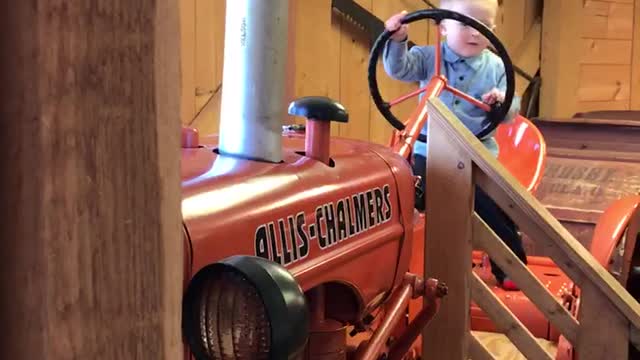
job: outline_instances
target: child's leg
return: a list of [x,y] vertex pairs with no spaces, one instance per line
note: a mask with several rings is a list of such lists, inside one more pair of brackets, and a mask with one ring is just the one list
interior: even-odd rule
[[[523,246],[522,239],[518,232],[515,224],[484,191],[476,187],[475,209],[478,214],[514,253],[524,264],[527,264],[526,254]],[[498,265],[491,261],[492,272],[500,284],[507,276]]]
[[[528,264],[522,241],[515,224],[486,193],[476,186],[475,193],[475,210],[478,214],[515,254],[524,264]],[[420,187],[416,192],[415,197],[415,207],[420,211],[424,211],[425,205],[425,186],[426,164],[426,157],[416,154],[414,157],[414,162],[412,166],[414,174],[422,177],[423,180]],[[507,275],[491,260],[492,273],[501,284]]]
[[426,162],[426,158],[422,155],[414,154],[414,160],[412,166],[414,175],[423,177],[420,184],[420,188],[416,189],[415,198],[415,208],[420,211],[425,211],[425,199],[424,195],[425,191]]

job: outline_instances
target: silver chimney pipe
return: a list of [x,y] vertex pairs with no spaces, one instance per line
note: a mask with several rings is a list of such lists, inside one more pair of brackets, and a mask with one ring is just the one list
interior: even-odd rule
[[282,158],[281,141],[282,125],[286,107],[284,102],[288,37],[288,20],[289,0],[227,0],[226,5],[226,15],[222,95],[221,102],[220,133],[219,152],[224,154],[272,162],[280,162]]

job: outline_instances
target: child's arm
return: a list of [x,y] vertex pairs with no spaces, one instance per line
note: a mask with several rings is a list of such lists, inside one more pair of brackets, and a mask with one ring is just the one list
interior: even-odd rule
[[427,47],[414,47],[408,51],[407,48],[407,41],[408,25],[400,23],[407,11],[403,11],[392,16],[384,23],[387,31],[396,31],[390,38],[384,48],[382,56],[384,68],[388,75],[395,79],[403,81],[418,81],[426,79],[428,75],[429,62],[433,62],[432,55]]
[[408,50],[407,47],[407,39],[400,42],[393,40],[389,40],[383,51],[383,66],[388,75],[395,79],[409,82],[425,80],[428,76],[428,71],[433,62],[433,55],[430,47],[423,47],[415,46]]

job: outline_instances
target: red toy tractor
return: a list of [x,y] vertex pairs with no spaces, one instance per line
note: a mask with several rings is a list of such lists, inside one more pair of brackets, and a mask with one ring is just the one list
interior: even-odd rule
[[[390,147],[352,140],[330,138],[330,121],[348,122],[348,111],[338,103],[323,97],[307,97],[292,102],[288,113],[308,118],[305,129],[293,126],[272,137],[263,119],[271,116],[277,124],[281,118],[249,102],[257,96],[239,88],[223,96],[222,134],[200,138],[194,129],[183,129],[182,167],[184,239],[186,252],[183,312],[183,333],[187,348],[186,359],[417,359],[416,340],[437,309],[447,290],[446,285],[422,276],[421,249],[424,245],[424,216],[414,209],[415,178],[409,161],[412,146],[426,121],[426,100],[447,89],[489,111],[488,122],[478,137],[496,129],[501,151],[499,160],[532,192],[539,185],[545,161],[545,141],[533,124],[521,116],[512,124],[498,126],[514,96],[514,76],[510,60],[500,41],[482,24],[456,13],[440,10],[425,10],[406,15],[405,21],[452,18],[475,28],[490,39],[505,64],[509,84],[505,104],[492,108],[448,86],[444,76],[434,76],[415,112],[405,126],[388,109],[393,103],[382,102],[375,80],[376,60],[390,33],[382,33],[372,51],[369,78],[374,100],[385,117],[397,129]],[[622,232],[640,202],[638,197],[616,204],[599,225],[593,251],[607,265],[622,237]],[[233,23],[228,12],[243,13],[238,1],[228,2],[227,43],[237,34],[232,29],[243,29],[245,44],[232,44],[226,49],[236,62],[251,61],[237,55],[251,47],[251,36],[269,21],[253,21],[247,9],[241,22]],[[536,336],[558,339],[547,320],[530,311],[528,300],[515,291],[506,303]],[[262,96],[279,98],[278,85],[263,78],[272,75],[267,69],[245,68],[246,84]],[[572,287],[552,263],[542,258],[530,258],[530,267],[540,278],[558,273],[549,279],[552,289]],[[473,309],[473,329],[492,330],[492,326],[478,309]],[[269,151],[242,151],[270,140],[275,159],[255,158]],[[264,113],[246,112],[234,119],[224,105],[256,108]],[[412,299],[421,299],[425,308],[408,310]],[[233,71],[225,53],[225,79]],[[230,104],[234,91],[245,100]],[[266,51],[252,56],[268,56]]]

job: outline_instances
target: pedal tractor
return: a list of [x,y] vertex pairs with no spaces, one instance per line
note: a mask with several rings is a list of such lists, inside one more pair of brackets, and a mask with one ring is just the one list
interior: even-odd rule
[[[305,97],[290,103],[289,114],[307,117],[305,130],[291,126],[276,137],[282,153],[281,161],[256,160],[245,154],[229,154],[220,146],[224,139],[216,135],[200,137],[194,129],[184,128],[182,135],[182,174],[184,241],[186,251],[183,308],[183,333],[186,346],[185,359],[382,359],[410,359],[419,357],[418,335],[436,313],[440,302],[447,292],[446,284],[422,276],[421,249],[424,245],[424,215],[414,209],[415,178],[408,160],[412,147],[427,119],[426,102],[446,89],[488,111],[487,126],[477,135],[482,136],[496,129],[501,151],[499,160],[532,192],[541,180],[545,159],[544,139],[532,123],[520,116],[513,124],[498,126],[510,106],[514,93],[513,67],[504,46],[486,27],[473,19],[446,10],[423,10],[406,15],[405,21],[455,19],[478,30],[490,40],[505,64],[508,86],[506,100],[501,106],[490,107],[448,86],[444,76],[436,75],[426,88],[390,103],[382,101],[374,73],[378,57],[390,33],[381,34],[372,51],[368,75],[372,96],[381,113],[397,129],[390,147],[354,140],[330,138],[330,122],[348,122],[349,114],[339,103],[324,97]],[[552,332],[548,321],[532,312],[530,303],[523,296],[511,294],[513,301],[507,303],[536,335],[544,337]],[[594,245],[606,261],[620,240],[619,227],[614,231],[607,226],[628,219],[632,206],[623,206],[620,211],[607,218],[602,241]],[[549,260],[531,258],[530,266],[540,278],[554,272],[559,275],[548,279],[553,289],[567,287],[567,280]],[[414,113],[405,125],[390,112],[390,106],[421,92],[425,93]],[[239,134],[221,132],[221,136],[230,136],[241,145],[251,145],[264,140],[247,132]],[[473,309],[473,328],[490,330],[491,324],[478,309]],[[417,299],[426,306],[408,308]],[[251,34],[253,24],[250,20],[244,29]],[[640,199],[630,201],[637,207]]]

